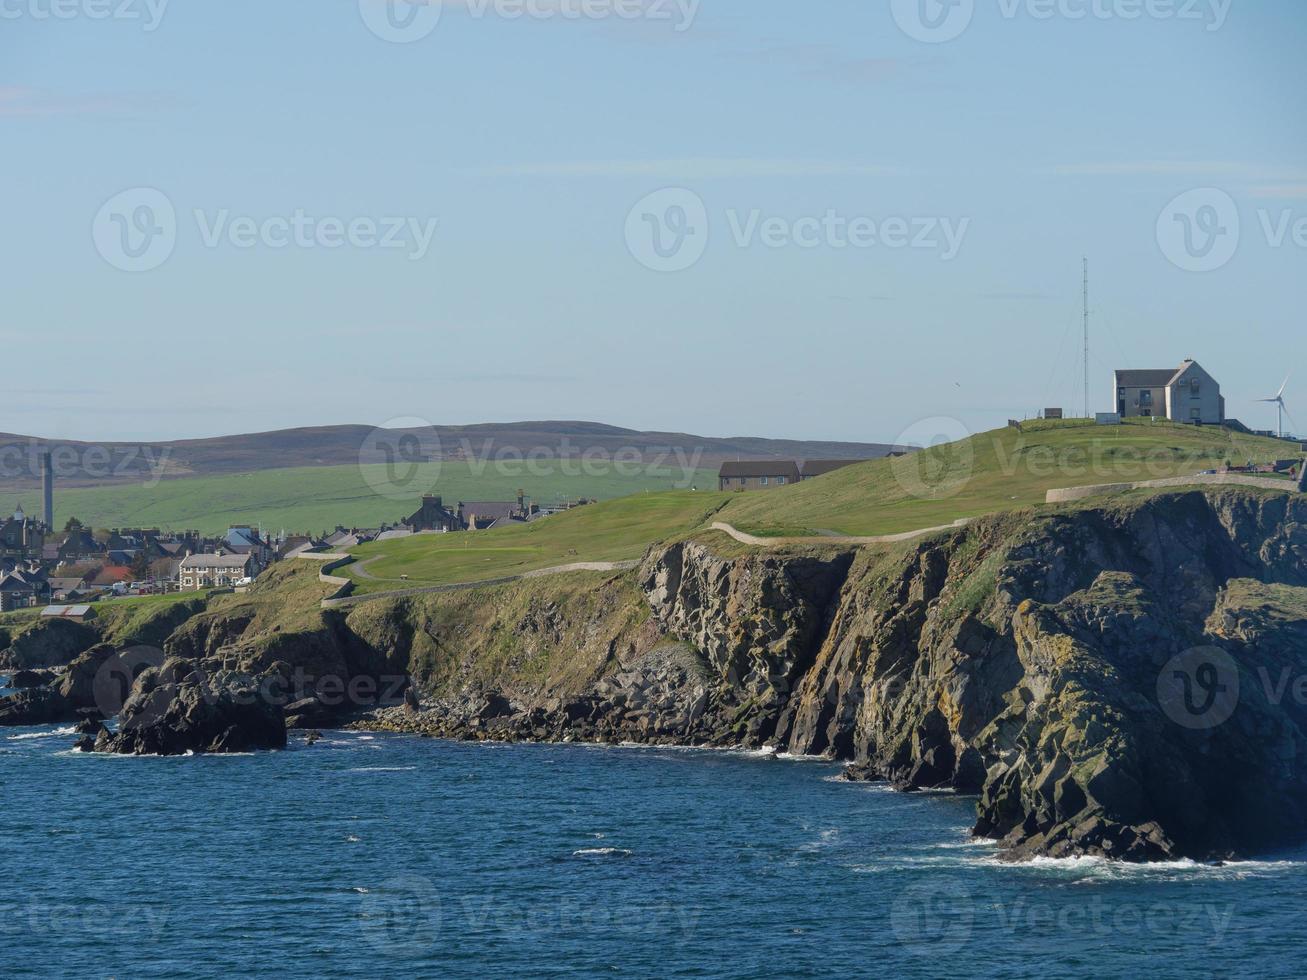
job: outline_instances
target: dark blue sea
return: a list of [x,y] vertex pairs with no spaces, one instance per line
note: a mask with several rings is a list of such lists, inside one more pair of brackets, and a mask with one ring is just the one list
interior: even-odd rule
[[572,746],[483,746],[395,736],[332,732],[311,748],[236,757],[128,758],[75,755],[67,729],[0,730],[0,767],[7,887],[0,903],[0,976],[7,977],[769,977],[1302,977],[1307,972],[1307,852],[1224,866],[1116,867],[1093,861],[1000,865],[989,845],[968,840],[972,801],[948,795],[908,795],[836,781],[837,765],[743,753]]

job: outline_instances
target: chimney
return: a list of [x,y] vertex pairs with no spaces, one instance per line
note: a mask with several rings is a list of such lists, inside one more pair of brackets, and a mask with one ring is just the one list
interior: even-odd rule
[[42,454],[44,509],[44,521],[47,527],[51,532],[55,531],[53,494],[54,490],[54,476],[52,458],[52,453],[48,450]]

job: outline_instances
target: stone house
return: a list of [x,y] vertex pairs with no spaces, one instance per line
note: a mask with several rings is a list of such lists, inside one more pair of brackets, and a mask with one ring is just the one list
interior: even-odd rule
[[1195,361],[1186,359],[1177,369],[1116,370],[1114,377],[1114,394],[1116,410],[1122,418],[1157,417],[1183,423],[1217,425],[1225,423],[1225,401],[1216,380]]
[[207,588],[220,588],[233,586],[243,579],[256,575],[255,560],[251,555],[206,553],[189,556],[182,560],[179,570],[179,585],[182,590],[201,590]]

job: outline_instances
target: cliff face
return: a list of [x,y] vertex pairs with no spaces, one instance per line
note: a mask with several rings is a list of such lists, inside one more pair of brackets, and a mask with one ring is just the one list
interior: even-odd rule
[[[481,597],[481,628],[497,607],[505,617],[490,632],[512,629],[511,647],[550,645],[550,662],[568,662],[565,646],[588,631],[608,631],[604,656],[579,641],[584,669],[524,682],[520,671],[466,673],[471,621],[443,618],[435,599],[424,614],[439,662],[464,665],[461,686],[445,683],[437,700],[416,717],[382,713],[380,724],[471,737],[576,738],[755,746],[848,759],[851,778],[885,779],[906,790],[947,787],[979,795],[976,832],[1000,839],[1009,856],[1096,854],[1136,860],[1246,853],[1298,838],[1307,815],[1307,696],[1307,684],[1293,686],[1307,667],[1307,507],[1295,498],[1224,491],[1171,495],[1046,516],[1008,515],[888,552],[835,553],[823,558],[761,555],[724,559],[702,543],[687,542],[652,551],[633,582],[652,617],[617,643],[611,617],[618,607],[629,613],[633,583],[620,577],[526,616],[489,595]],[[594,598],[615,590],[625,598],[608,606]]]
[[[1056,513],[1003,515],[909,545],[798,555],[746,552],[732,558],[698,540],[654,548],[633,574],[558,576],[491,589],[370,602],[346,611],[323,611],[312,568],[279,565],[250,596],[220,603],[180,625],[164,645],[168,655],[220,675],[285,678],[290,727],[331,724],[345,711],[366,709],[365,726],[461,738],[575,740],[758,747],[848,760],[848,778],[888,780],[903,790],[949,787],[978,797],[976,833],[999,839],[1008,856],[1096,854],[1132,860],[1247,854],[1303,838],[1307,819],[1307,501],[1288,495],[1216,490],[1131,499]],[[328,703],[317,688],[321,678],[376,680],[357,698]],[[22,661],[57,638],[34,635],[9,656]]]
[[804,676],[778,728],[779,741],[793,752],[832,752],[855,761],[854,775],[891,780],[902,788],[949,787],[980,794],[976,832],[1000,839],[1011,856],[1095,854],[1150,860],[1174,855],[1221,856],[1265,847],[1300,835],[1307,798],[1303,703],[1264,682],[1298,678],[1307,666],[1307,507],[1286,497],[1196,493],[1148,500],[1136,505],[1037,518],[1020,528],[993,522],[928,542],[876,565],[868,562],[850,576],[816,663]]

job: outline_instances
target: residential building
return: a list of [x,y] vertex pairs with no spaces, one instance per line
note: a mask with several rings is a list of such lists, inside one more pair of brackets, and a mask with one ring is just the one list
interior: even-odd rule
[[45,540],[48,530],[43,523],[25,515],[20,504],[11,517],[0,520],[0,557],[9,557],[21,560],[40,559],[43,555]]
[[776,488],[800,482],[800,473],[797,462],[790,460],[783,461],[747,461],[722,463],[719,473],[719,491],[733,490],[738,491]]
[[0,611],[7,611],[25,608],[41,604],[49,599],[50,585],[44,573],[21,569],[16,569],[0,576]]
[[833,472],[868,460],[846,459],[844,460],[808,460],[800,463],[800,478],[804,481]]
[[254,559],[255,574],[271,564],[273,553],[272,546],[265,540],[260,531],[250,526],[238,525],[230,527],[224,536],[220,550],[234,554],[247,555]]
[[467,530],[482,530],[493,529],[531,521],[540,516],[540,509],[536,504],[528,502],[524,493],[520,493],[516,501],[481,501],[459,502],[457,518]]
[[244,579],[253,577],[256,573],[254,558],[250,555],[208,553],[189,556],[182,560],[179,572],[179,583],[182,590],[196,590],[229,587]]
[[462,530],[464,526],[457,513],[444,507],[442,497],[428,494],[423,496],[419,510],[402,522],[403,525],[410,527],[417,531],[455,531]]
[[1117,370],[1114,377],[1114,391],[1117,413],[1123,418],[1154,417],[1185,423],[1217,425],[1225,423],[1225,401],[1216,380],[1195,361],[1186,359],[1178,369]]

